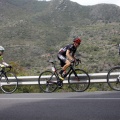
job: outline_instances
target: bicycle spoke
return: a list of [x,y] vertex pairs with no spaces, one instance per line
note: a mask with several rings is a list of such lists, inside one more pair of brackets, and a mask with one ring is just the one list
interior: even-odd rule
[[55,91],[57,88],[57,80],[55,75],[52,75],[54,74],[50,71],[44,71],[44,72],[40,74],[38,81],[40,88],[43,92],[49,92],[47,93]]
[[11,72],[7,72],[4,76],[4,74],[2,74],[1,79],[1,83],[0,84],[1,88],[4,93],[12,93],[17,89],[18,83],[17,77],[12,73]]
[[74,73],[74,72],[71,73],[68,79],[68,82],[70,86],[72,89],[73,90],[79,92],[85,91],[89,86],[90,82],[90,78],[88,74],[84,71],[80,69],[75,69],[76,74],[77,72],[77,77]]

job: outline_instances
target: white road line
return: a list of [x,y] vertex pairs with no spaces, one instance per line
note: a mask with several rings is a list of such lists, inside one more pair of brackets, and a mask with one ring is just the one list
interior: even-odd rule
[[15,100],[13,99],[22,100],[29,100],[27,99],[32,100],[120,100],[120,98],[0,98],[0,100]]

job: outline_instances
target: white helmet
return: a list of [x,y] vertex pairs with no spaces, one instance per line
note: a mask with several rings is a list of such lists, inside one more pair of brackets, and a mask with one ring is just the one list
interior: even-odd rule
[[0,46],[0,51],[4,51],[5,50],[4,47]]

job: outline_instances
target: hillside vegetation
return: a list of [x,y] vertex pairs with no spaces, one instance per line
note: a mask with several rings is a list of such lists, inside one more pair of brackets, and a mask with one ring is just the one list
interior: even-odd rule
[[80,36],[82,40],[82,43],[79,48],[77,54],[81,59],[83,63],[79,66],[85,69],[89,72],[101,72],[108,71],[112,66],[116,65],[120,65],[120,59],[118,53],[118,45],[120,42],[120,7],[112,4],[100,4],[92,6],[83,6],[69,0],[53,0],[48,2],[44,1],[30,0],[0,0],[0,45],[4,46],[6,50],[4,56],[7,62],[12,61],[19,63],[19,65],[25,67],[29,71],[33,71],[32,75],[42,71],[48,67],[47,60],[52,59],[57,59],[57,53],[59,49],[63,46],[67,44],[72,43],[72,39],[77,36]]

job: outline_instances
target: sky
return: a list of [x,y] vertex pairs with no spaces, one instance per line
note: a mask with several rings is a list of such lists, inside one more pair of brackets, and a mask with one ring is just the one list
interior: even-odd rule
[[[113,4],[120,6],[120,0],[71,0],[71,1],[79,3],[81,5],[94,5],[102,3]],[[45,1],[49,1],[51,0],[47,0]]]
[[81,5],[93,5],[102,3],[113,4],[120,6],[120,0],[71,0],[71,1],[79,3]]

